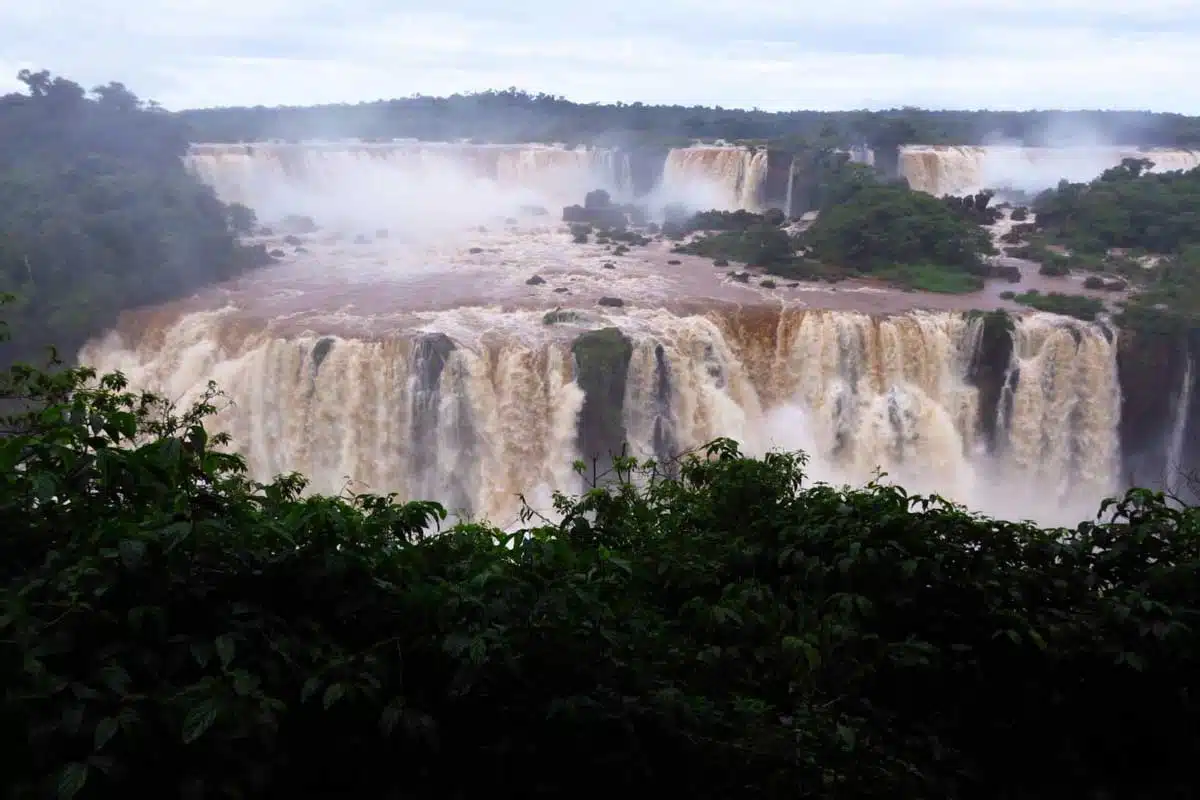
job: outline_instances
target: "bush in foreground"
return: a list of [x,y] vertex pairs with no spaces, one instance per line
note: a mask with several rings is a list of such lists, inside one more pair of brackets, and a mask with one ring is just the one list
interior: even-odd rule
[[1198,534],[1196,511],[1169,507],[1160,495],[1134,490],[1114,507],[1117,522],[1056,531],[980,518],[942,501],[874,483],[858,491],[804,485],[803,457],[783,453],[750,460],[724,439],[680,463],[674,480],[646,471],[637,489],[624,459],[616,486],[557,501],[562,520],[509,535],[481,523],[425,534],[445,514],[438,505],[376,496],[305,497],[296,475],[258,485],[202,426],[218,395],[181,414],[157,398],[126,393],[123,379],[76,370],[49,376],[23,368],[12,373],[5,394],[34,400],[37,410],[11,419],[0,449],[1,596],[0,673],[5,692],[0,720],[9,797],[179,796],[476,798],[591,797],[646,790],[700,798],[1185,796],[1196,751]]

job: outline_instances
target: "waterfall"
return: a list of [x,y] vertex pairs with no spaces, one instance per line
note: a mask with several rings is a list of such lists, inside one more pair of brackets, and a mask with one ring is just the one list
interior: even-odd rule
[[[918,312],[882,317],[853,312],[761,309],[684,315],[644,311],[614,318],[632,344],[620,417],[631,454],[660,460],[723,435],[737,439],[751,455],[777,448],[806,450],[814,479],[861,484],[881,469],[914,492],[935,492],[990,513],[1069,523],[1092,515],[1117,482],[1119,395],[1112,338],[1099,326],[1046,315],[1025,316],[1015,326],[1008,409],[985,409],[967,377],[981,323],[969,314]],[[228,433],[257,478],[295,469],[309,477],[313,491],[338,492],[347,486],[441,501],[452,509],[509,524],[519,511],[519,494],[547,506],[552,490],[577,491],[572,461],[595,454],[580,452],[579,422],[584,400],[571,350],[572,334],[541,324],[540,315],[512,316],[506,328],[469,333],[455,314],[433,315],[416,329],[370,339],[292,334],[243,319],[230,309],[187,314],[90,343],[80,357],[102,370],[122,369],[134,385],[157,389],[172,397],[194,397],[212,377],[235,402],[222,409],[213,426]],[[991,455],[980,442],[980,415],[1000,413],[1004,445]]]
[[740,210],[760,211],[764,201],[764,187],[768,173],[768,156],[766,150],[729,146],[694,146],[672,149],[668,154],[659,191],[663,199],[684,203],[692,207],[703,209]]
[[793,215],[793,195],[796,165],[794,158],[792,162],[789,166],[788,177],[786,186],[785,215],[790,219]]
[[900,173],[913,189],[936,195],[967,195],[986,189],[1030,194],[1056,186],[1060,180],[1087,182],[1099,176],[1104,170],[1119,165],[1124,158],[1145,158],[1154,162],[1153,171],[1187,170],[1200,166],[1200,151],[1160,149],[1145,150],[1129,147],[1052,147],[908,145],[900,148],[899,159]]
[[1172,417],[1172,425],[1169,433],[1164,476],[1164,485],[1169,493],[1179,495],[1183,478],[1185,436],[1191,403],[1194,363],[1190,348],[1187,354],[1181,385],[1175,399]]
[[368,200],[386,205],[391,197],[402,196],[506,192],[530,202],[541,202],[559,206],[581,202],[586,192],[601,187],[617,198],[632,197],[632,174],[628,155],[613,149],[536,145],[479,145],[460,143],[409,142],[375,143],[339,142],[331,143],[226,145],[194,144],[187,157],[187,164],[227,202],[242,202],[264,212],[307,212],[303,203],[316,204],[321,196],[357,196],[359,205]]

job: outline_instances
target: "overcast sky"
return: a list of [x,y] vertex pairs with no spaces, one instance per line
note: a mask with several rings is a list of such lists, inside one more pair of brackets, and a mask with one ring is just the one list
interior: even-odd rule
[[909,105],[945,108],[1125,108],[1200,113],[1200,0],[765,0],[603,0],[597,3],[534,0],[97,0],[2,0],[0,9],[0,92],[16,88],[15,74],[21,67],[44,68],[89,86],[115,79],[172,109],[202,106],[344,102],[515,86],[583,101],[703,104],[735,107],[836,109]]

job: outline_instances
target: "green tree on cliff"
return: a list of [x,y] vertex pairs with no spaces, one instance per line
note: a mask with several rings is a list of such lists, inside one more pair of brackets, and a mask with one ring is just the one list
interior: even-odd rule
[[71,355],[89,337],[111,326],[121,310],[171,299],[265,261],[265,252],[238,247],[233,235],[254,228],[253,214],[243,207],[225,205],[183,166],[188,132],[178,119],[147,105],[119,83],[96,88],[90,97],[79,85],[48,73],[24,70],[19,76],[27,92],[0,97],[0,252],[0,291],[18,294],[21,303],[12,313],[19,339],[0,350],[0,360],[35,357],[51,341]]

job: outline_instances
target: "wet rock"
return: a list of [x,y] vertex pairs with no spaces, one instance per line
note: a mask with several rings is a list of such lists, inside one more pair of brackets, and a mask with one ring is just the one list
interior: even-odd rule
[[543,324],[548,325],[563,323],[568,323],[578,321],[580,317],[578,313],[573,311],[569,311],[559,308],[546,313],[543,317]]
[[576,366],[576,383],[584,393],[584,402],[580,412],[577,435],[579,452],[586,459],[607,459],[605,464],[610,463],[612,456],[621,453],[626,443],[626,433],[623,422],[623,410],[628,371],[633,349],[631,340],[618,329],[614,327],[588,332],[578,337],[572,345]]
[[731,279],[738,282],[744,283],[748,283],[750,277],[749,273],[745,272],[735,272],[730,275]]
[[546,283],[545,279],[544,279],[537,275],[535,275],[524,282],[528,285],[541,285]]
[[623,307],[625,304],[623,300],[619,298],[611,297],[600,297],[597,303],[601,306],[608,307]]
[[990,451],[997,446],[998,436],[997,421],[1001,412],[1000,405],[1003,399],[1005,382],[1008,376],[1012,358],[1014,322],[1006,311],[986,312],[972,312],[970,316],[978,320],[981,327],[975,348],[968,366],[967,381],[979,390],[978,426]]
[[615,269],[615,264],[612,262],[605,262],[601,265],[603,269],[608,269],[610,270]]
[[777,287],[776,281],[770,279],[766,279],[759,282],[761,287],[769,289],[773,289]]
[[666,262],[668,265],[677,266],[682,264],[682,261],[677,259],[671,259]]
[[302,246],[299,246],[294,249],[295,254],[306,254],[310,251],[308,249]]
[[274,258],[280,258],[285,257],[286,253],[281,249],[276,248],[269,251],[269,255]]
[[565,287],[559,287],[552,290],[556,293],[569,293],[569,289]]
[[478,247],[471,247],[468,252],[473,255],[483,253],[485,249]]
[[994,278],[1006,280],[1011,283],[1019,283],[1022,279],[1022,274],[1020,268],[1014,265],[1008,264],[995,264],[990,267],[988,271],[988,276]]
[[283,238],[283,242],[288,245],[293,246],[297,246],[302,244],[304,240],[298,236],[289,234]]
[[323,337],[314,346],[311,355],[311,367],[312,375],[315,377],[321,365],[329,354],[335,344],[335,340],[331,337]]

